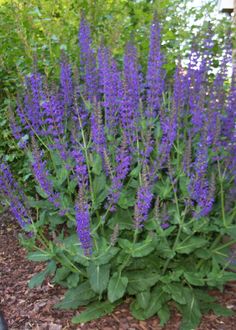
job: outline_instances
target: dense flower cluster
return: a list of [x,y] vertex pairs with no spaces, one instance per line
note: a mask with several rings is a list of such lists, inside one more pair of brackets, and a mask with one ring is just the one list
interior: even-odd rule
[[[31,158],[35,181],[51,204],[64,216],[68,215],[75,220],[79,239],[85,254],[91,253],[92,245],[91,228],[104,221],[122,208],[132,212],[133,224],[137,231],[143,229],[154,211],[154,200],[160,200],[161,210],[158,220],[162,229],[167,229],[175,220],[168,208],[171,202],[176,206],[179,197],[178,214],[197,219],[208,216],[213,209],[217,190],[210,174],[217,173],[219,166],[231,164],[227,179],[236,178],[236,97],[235,76],[232,80],[231,90],[228,86],[228,65],[232,59],[228,47],[217,73],[211,70],[213,46],[212,35],[210,29],[203,44],[203,54],[197,45],[193,45],[189,58],[189,62],[186,66],[178,59],[175,70],[169,82],[164,69],[164,57],[161,47],[161,26],[156,15],[151,25],[149,54],[146,75],[138,63],[138,53],[133,40],[127,43],[121,70],[108,48],[103,43],[96,53],[92,46],[91,31],[86,19],[82,16],[79,32],[80,64],[78,71],[73,72],[67,57],[63,52],[60,64],[60,82],[58,87],[46,81],[37,70],[26,77],[24,97],[19,99],[15,118],[12,110],[10,114],[10,121],[14,137],[25,147],[26,135],[33,146]],[[23,228],[30,220],[25,205],[25,197],[19,192],[6,164],[1,164],[0,188],[9,199],[12,211]],[[116,241],[119,230],[115,226],[116,230],[111,242]]]

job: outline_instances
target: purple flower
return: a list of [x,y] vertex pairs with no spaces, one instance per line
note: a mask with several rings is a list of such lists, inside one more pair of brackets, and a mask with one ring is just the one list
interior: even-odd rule
[[137,52],[136,48],[131,41],[127,43],[124,59],[124,78],[126,89],[126,95],[129,99],[130,105],[130,109],[132,110],[134,119],[136,121],[139,115],[138,113],[139,103],[139,89],[140,91],[139,82],[138,62],[137,59]]
[[48,195],[48,200],[54,204],[54,206],[58,208],[60,206],[59,199],[59,194],[54,193],[53,185],[49,178],[49,172],[46,168],[46,164],[47,164],[46,160],[42,160],[43,153],[39,150],[34,140],[33,143],[33,148],[34,148],[32,153],[33,157],[32,167],[35,178],[43,191]]
[[119,90],[122,83],[119,71],[117,69],[117,65],[115,61],[111,57],[109,50],[105,47],[101,46],[98,53],[99,72],[100,80],[100,84],[101,92],[103,95],[104,100],[102,104],[105,110],[105,118],[106,126],[108,129],[110,134],[113,135],[115,130],[119,123],[118,111],[119,109]]
[[115,205],[118,202],[123,184],[123,181],[126,177],[129,171],[131,162],[131,157],[129,151],[127,147],[127,142],[125,137],[124,135],[123,140],[121,145],[118,149],[116,155],[116,163],[117,165],[115,169],[115,174],[113,178],[112,179],[112,183],[109,197],[108,198],[110,204],[112,205],[111,210],[115,212]]
[[149,52],[147,73],[146,77],[147,97],[147,116],[152,118],[156,118],[155,117],[159,110],[161,106],[162,102],[162,94],[164,90],[164,78],[163,61],[163,57],[161,51],[161,41],[160,32],[161,30],[156,14],[151,25],[150,34],[150,48]]
[[80,63],[82,75],[82,79],[84,80],[84,84],[83,97],[88,100],[92,103],[97,96],[98,88],[98,75],[96,65],[96,58],[91,46],[92,43],[91,38],[91,34],[89,25],[84,16],[82,15],[80,24],[79,35],[80,58]]
[[101,112],[100,105],[96,104],[98,105],[94,105],[94,107],[93,111],[91,115],[91,132],[93,144],[94,148],[96,151],[102,158],[103,160],[104,154],[104,149],[106,149],[106,141],[104,129],[102,114]]
[[140,186],[137,193],[137,198],[134,213],[134,218],[135,228],[138,229],[139,229],[143,227],[143,223],[146,221],[148,216],[148,212],[151,206],[152,198],[153,200],[153,195],[150,190],[150,187],[147,185],[142,185],[144,186]]
[[84,187],[88,185],[88,175],[87,168],[84,156],[82,150],[75,148],[71,153],[75,163],[74,170],[75,174],[78,179],[78,183],[80,188]]
[[60,81],[61,88],[60,90],[62,95],[63,101],[64,106],[67,107],[71,106],[73,99],[73,89],[72,76],[71,67],[66,58],[65,54],[63,53],[62,52],[61,61]]
[[1,165],[0,163],[0,186],[1,194],[3,194],[8,201],[10,205],[10,209],[14,217],[16,218],[20,225],[23,229],[28,225],[31,223],[31,219],[28,208],[27,204],[27,200],[22,190],[14,179],[11,173],[9,168],[6,164],[2,163]]
[[90,221],[89,208],[88,204],[85,199],[84,192],[83,194],[83,189],[80,189],[79,192],[78,199],[76,203],[75,209],[76,215],[77,233],[83,249],[85,255],[90,255],[91,253],[92,246],[92,242],[90,230]]

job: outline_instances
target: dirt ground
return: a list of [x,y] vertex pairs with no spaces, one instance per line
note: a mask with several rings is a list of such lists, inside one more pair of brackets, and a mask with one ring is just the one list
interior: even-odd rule
[[[0,216],[0,310],[3,311],[10,330],[66,330],[70,329],[101,330],[157,330],[161,329],[158,318],[154,317],[147,321],[137,321],[131,315],[128,309],[129,301],[127,301],[116,309],[113,314],[104,317],[98,320],[85,324],[73,326],[69,323],[72,317],[80,311],[60,311],[52,308],[63,296],[65,290],[57,286],[53,286],[50,282],[44,283],[41,287],[33,289],[28,289],[28,282],[34,274],[43,269],[44,265],[40,263],[34,263],[25,259],[26,251],[18,244],[18,237],[19,227],[9,214],[6,212]],[[236,315],[231,317],[221,317],[211,314],[205,315],[198,330],[236,330]],[[219,302],[236,312],[236,283],[231,283],[225,287],[224,294],[213,290],[212,294],[217,296]],[[178,330],[180,326],[181,315],[173,308],[171,320],[162,330]]]

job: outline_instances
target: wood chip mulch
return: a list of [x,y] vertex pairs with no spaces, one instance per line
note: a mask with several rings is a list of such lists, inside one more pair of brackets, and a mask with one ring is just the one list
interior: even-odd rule
[[[104,317],[98,320],[85,324],[73,326],[70,322],[71,318],[80,311],[61,311],[57,310],[53,307],[63,296],[65,289],[53,285],[49,282],[45,283],[39,288],[31,289],[28,288],[28,282],[32,276],[43,269],[44,265],[41,263],[34,263],[25,259],[26,251],[19,244],[18,239],[19,227],[9,214],[6,212],[0,215],[0,309],[4,314],[10,330],[73,330],[78,329],[91,330],[177,330],[180,328],[181,315],[173,308],[171,319],[164,328],[160,327],[158,318],[154,317],[147,321],[138,321],[133,318],[128,309],[129,299],[116,309],[113,314]],[[236,330],[236,316],[226,317],[220,317],[212,314],[209,314],[204,316],[198,330]],[[228,308],[236,311],[236,286],[234,282],[226,286],[223,294],[213,290],[212,294],[217,296],[219,302]]]

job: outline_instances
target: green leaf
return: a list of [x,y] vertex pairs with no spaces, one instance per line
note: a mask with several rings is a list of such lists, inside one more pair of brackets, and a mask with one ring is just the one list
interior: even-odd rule
[[52,261],[50,261],[44,271],[41,272],[34,275],[30,280],[28,284],[29,288],[33,288],[41,285],[45,279],[47,275],[54,273],[56,269],[56,263],[53,259]]
[[107,287],[109,279],[110,271],[110,266],[109,264],[101,265],[96,265],[95,263],[91,262],[87,268],[88,278],[91,286],[93,290],[97,293],[101,294]]
[[143,291],[145,291],[154,285],[158,282],[160,278],[160,274],[159,273],[148,270],[139,270],[138,272],[136,271],[129,271],[124,273],[124,274],[128,279],[128,288],[127,286],[128,291],[132,294]]
[[46,274],[45,271],[41,272],[40,272],[34,275],[30,280],[28,284],[29,288],[31,289],[35,287],[40,286],[43,282],[44,281],[47,274]]
[[38,262],[50,260],[52,257],[52,255],[46,251],[37,251],[35,252],[30,252],[27,257],[29,260]]
[[86,310],[82,312],[77,316],[75,316],[72,318],[72,322],[73,324],[84,323],[97,319],[105,315],[112,313],[112,312],[116,306],[116,305],[109,303],[111,302],[105,301],[107,302],[96,302],[88,306]]
[[127,209],[135,204],[135,195],[134,190],[123,190],[120,195],[119,202],[118,200],[118,205],[123,209]]
[[146,239],[146,240],[140,243],[135,243],[137,244],[132,245],[132,249],[131,251],[132,257],[143,257],[148,255],[155,249],[155,245],[153,240],[150,238],[151,239]]
[[105,252],[98,256],[93,260],[96,265],[100,265],[107,264],[120,250],[119,248],[115,247],[110,247],[108,251]]
[[176,246],[176,252],[183,254],[188,254],[195,250],[196,249],[205,246],[208,242],[207,240],[201,237],[191,237],[191,238],[181,242]]
[[172,299],[180,304],[186,304],[186,300],[183,294],[183,285],[182,285],[179,283],[171,283],[167,284],[162,287],[164,291],[170,294],[172,298]]
[[93,160],[92,173],[97,174],[95,175],[100,175],[102,170],[102,160],[101,156],[97,153],[96,155],[95,153],[95,156]]
[[130,211],[128,210],[124,210],[118,207],[114,215],[109,221],[108,223],[109,227],[113,229],[115,226],[115,225],[119,224],[119,228],[120,230],[127,229],[132,229],[133,227],[132,215]]
[[197,298],[192,290],[188,288],[184,288],[183,293],[185,299],[187,303],[188,304],[182,305],[177,305],[178,309],[182,312],[182,320],[180,328],[180,330],[185,330],[196,329],[200,322],[202,314],[201,313],[199,303],[197,299]]
[[53,280],[54,283],[59,283],[67,278],[67,276],[71,273],[70,269],[69,269],[66,267],[60,267],[62,268],[58,268],[54,277]]
[[170,311],[168,305],[164,304],[166,305],[164,305],[159,309],[157,313],[159,318],[160,318],[160,325],[163,326],[167,323],[170,318]]
[[37,192],[41,197],[45,199],[48,198],[48,194],[39,186],[35,186],[35,188]]
[[216,303],[212,303],[211,305],[210,303],[210,309],[212,309],[215,314],[219,316],[231,316],[235,314],[234,311],[227,308]]
[[74,273],[70,274],[67,278],[67,283],[69,288],[75,288],[77,287],[80,280],[80,276],[79,273]]
[[116,272],[117,273],[114,273],[110,279],[108,286],[108,298],[111,303],[112,303],[119,299],[124,295],[128,282],[128,278],[124,276],[121,276],[121,274]]
[[137,301],[140,307],[145,310],[148,306],[150,300],[151,294],[150,295],[150,290],[145,290],[147,291],[142,291],[140,292],[136,295]]
[[142,319],[147,319],[155,315],[161,308],[170,298],[169,294],[168,294],[162,290],[161,286],[157,286],[152,290],[150,299],[148,305],[148,306],[141,314]]
[[201,274],[190,272],[184,272],[184,276],[188,282],[189,283],[193,285],[199,286],[203,286],[205,285],[205,281],[201,278]]
[[90,285],[88,281],[85,282],[81,284],[76,288],[69,289],[66,293],[64,297],[60,302],[55,305],[55,308],[68,310],[69,309],[76,309],[81,306],[86,305],[95,297],[95,294]]

